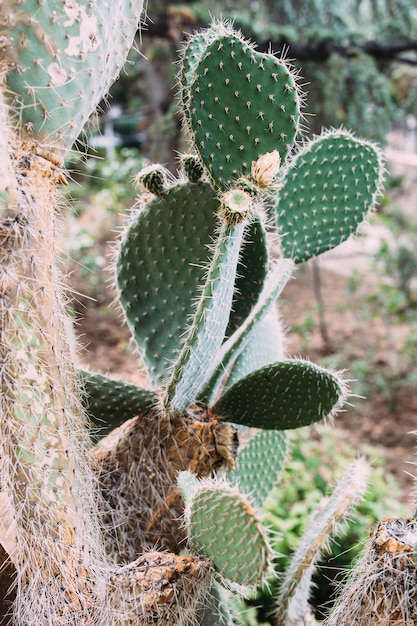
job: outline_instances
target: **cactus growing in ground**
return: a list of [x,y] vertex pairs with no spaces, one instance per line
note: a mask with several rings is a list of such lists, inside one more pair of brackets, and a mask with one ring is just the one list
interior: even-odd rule
[[[100,468],[102,490],[110,508],[107,519],[108,546],[119,559],[129,560],[139,548],[158,540],[165,549],[187,545],[193,553],[211,557],[216,578],[227,587],[243,589],[245,581],[264,579],[269,574],[271,557],[248,560],[243,580],[236,576],[242,561],[228,549],[225,532],[216,544],[215,535],[234,506],[248,516],[247,534],[253,544],[263,545],[264,531],[254,507],[234,490],[210,478],[214,471],[226,465],[231,480],[238,480],[239,472],[233,477],[236,437],[235,423],[275,430],[285,446],[283,430],[318,421],[338,408],[347,391],[339,375],[302,360],[284,359],[280,336],[271,337],[271,323],[276,330],[274,304],[289,277],[294,264],[341,242],[354,232],[380,191],[383,171],[380,151],[343,130],[325,133],[313,143],[302,147],[288,164],[282,166],[278,146],[268,144],[269,154],[254,153],[250,168],[241,164],[239,144],[230,159],[236,159],[228,176],[229,186],[206,158],[191,118],[196,89],[202,100],[213,87],[200,81],[200,75],[207,74],[207,59],[216,64],[216,47],[221,49],[220,64],[225,46],[243,45],[240,36],[216,25],[208,34],[200,33],[189,41],[184,53],[183,96],[187,119],[185,126],[192,136],[195,152],[182,159],[183,173],[174,181],[157,166],[148,167],[137,177],[145,188],[122,239],[117,259],[117,280],[121,303],[155,390],[155,405],[144,414],[138,401],[137,417],[102,441],[92,453]],[[303,183],[295,190],[291,218],[303,222],[301,229],[293,228],[285,202],[280,213],[281,194],[290,183],[297,161],[315,169],[318,151],[338,153],[338,179],[353,177],[354,195],[363,194],[362,202],[353,204],[343,188],[333,190],[330,208],[323,190],[320,197],[322,212],[333,216],[329,225],[313,205],[311,219],[303,203]],[[286,257],[270,262],[266,250],[264,206],[276,207],[277,227]],[[335,168],[335,153],[330,160],[324,155],[314,184],[326,186]],[[90,388],[96,405],[99,392],[93,375],[84,374],[87,405]],[[186,527],[176,521],[184,508],[180,490],[187,501]],[[247,242],[241,253],[240,267],[235,253],[241,242]],[[123,383],[106,379],[107,386],[119,389]],[[107,412],[110,424],[116,411],[114,402]],[[272,435],[266,448],[272,456],[275,439]],[[141,499],[131,486],[141,484]],[[180,489],[173,479],[180,470]],[[210,120],[210,108],[204,99],[205,112]],[[189,470],[199,478],[185,479]],[[262,72],[258,62],[252,73]],[[235,103],[234,114],[239,117],[240,110]],[[107,389],[103,387],[103,408]]]
[[[1,309],[2,367],[1,487],[7,494],[16,532],[16,552],[12,554],[19,580],[14,619],[18,624],[183,624],[193,617],[198,594],[213,582],[246,594],[270,575],[273,556],[266,530],[249,498],[213,477],[226,467],[233,481],[243,480],[245,463],[238,463],[234,478],[238,440],[236,424],[275,431],[273,437],[261,439],[269,452],[278,440],[285,448],[283,431],[323,420],[343,404],[347,387],[339,375],[307,361],[284,358],[281,337],[269,335],[276,322],[274,305],[295,264],[347,239],[374,204],[381,185],[383,169],[379,150],[344,131],[331,131],[300,149],[287,163],[299,127],[301,97],[291,68],[271,54],[260,54],[228,26],[219,24],[189,40],[184,50],[182,75],[185,128],[191,137],[191,153],[182,159],[183,174],[174,181],[159,167],[149,167],[137,177],[145,189],[122,238],[117,259],[117,282],[122,306],[149,375],[151,390],[73,368],[59,281],[55,270],[54,219],[55,187],[65,180],[59,166],[86,118],[118,70],[133,37],[137,16],[128,2],[98,10],[96,4],[56,5],[47,1],[32,19],[29,0],[0,17],[7,31],[2,50],[7,88],[3,88],[0,135],[8,147],[0,161],[2,286]],[[95,424],[103,422],[110,433],[88,452],[80,398]],[[269,260],[267,229],[280,236],[284,258]],[[333,185],[330,207],[325,189],[337,163],[338,179],[349,181],[349,190]],[[309,167],[321,196],[304,204]],[[117,43],[105,33],[116,24],[121,33]],[[265,213],[277,215],[276,227],[267,227]],[[29,66],[32,43],[40,62]],[[284,450],[273,466],[277,477],[284,456]],[[156,545],[167,553],[146,552]],[[110,43],[116,57],[104,53]],[[42,546],[35,560],[33,545]],[[98,84],[92,75],[98,62]],[[215,592],[214,611],[221,595]],[[179,554],[188,547],[191,557]],[[323,213],[335,215],[329,223]]]

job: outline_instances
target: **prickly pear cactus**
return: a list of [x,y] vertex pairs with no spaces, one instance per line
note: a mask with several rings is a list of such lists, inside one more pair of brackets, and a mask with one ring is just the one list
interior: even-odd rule
[[[130,560],[140,546],[158,542],[167,549],[187,545],[192,553],[211,558],[217,582],[241,592],[259,585],[271,571],[272,554],[261,519],[244,493],[248,491],[260,508],[278,477],[286,455],[286,430],[321,421],[342,406],[348,391],[340,375],[305,360],[285,358],[275,304],[297,263],[334,246],[352,234],[374,204],[382,182],[383,168],[379,150],[343,131],[331,131],[303,147],[288,161],[299,123],[301,97],[291,70],[273,55],[261,55],[228,26],[217,24],[191,38],[184,49],[180,74],[185,123],[192,140],[190,153],[180,159],[184,176],[175,181],[158,165],[147,166],[137,177],[144,190],[122,239],[117,260],[117,281],[122,307],[146,366],[152,390],[124,389],[119,381],[100,380],[93,375],[84,377],[88,411],[115,426],[118,414],[131,415],[132,419],[100,443],[92,455],[99,466],[103,493],[111,511],[108,521],[109,545],[117,546],[118,558]],[[353,196],[333,187],[331,210],[325,202],[329,175],[327,161],[337,162],[340,178],[357,187]],[[284,258],[271,262],[267,250],[272,206]],[[260,429],[236,460],[237,432],[234,425]],[[309,178],[311,168],[311,186],[321,189],[318,198],[303,197],[305,182],[299,183],[297,175]],[[234,486],[207,477],[224,466]],[[229,536],[238,536],[239,548],[231,554]],[[219,602],[213,594],[213,614],[222,614]],[[185,526],[177,523],[184,504],[185,499]],[[107,409],[97,398],[110,394]],[[140,484],[141,502],[131,487]],[[320,167],[316,166],[318,152],[332,156],[323,156]],[[333,215],[326,232],[328,210]],[[149,398],[152,406],[140,408]],[[296,200],[289,206],[292,191]],[[180,471],[180,485],[174,481]],[[249,534],[250,548],[244,543]]]
[[[156,195],[143,194],[139,199],[138,209],[134,213],[122,241],[117,262],[117,278],[120,300],[153,384],[161,385],[169,375],[169,369],[181,346],[183,335],[187,328],[197,294],[210,260],[210,246],[219,223],[218,216],[220,205],[217,195],[207,183],[201,182],[193,183],[181,180],[167,187],[163,185]],[[230,309],[225,311],[227,327],[224,332],[230,335],[236,330],[256,303],[268,270],[268,255],[264,225],[260,219],[255,219],[247,228],[245,235],[249,244],[243,246],[236,272],[238,276],[233,294],[233,310],[229,320]],[[142,182],[148,190],[155,191],[155,173],[150,184],[148,172]],[[234,274],[229,282],[233,288],[235,280]]]
[[261,509],[270,492],[278,481],[288,456],[288,441],[286,433],[282,431],[274,431],[258,430],[239,453],[234,470],[229,470],[227,476],[231,483],[237,485],[242,492],[249,495],[258,508]]
[[230,588],[248,593],[252,589],[258,587],[272,571],[272,561],[273,553],[265,530],[249,501],[237,490],[224,483],[208,479],[197,481],[187,472],[179,475],[179,485],[186,504],[186,508],[184,516],[188,531],[190,548],[198,554],[202,553],[212,560],[216,574],[223,583]]
[[200,34],[185,47],[183,74],[186,78],[184,87],[186,104],[185,109],[195,145],[215,184],[223,188],[228,187],[241,176],[251,174],[252,162],[256,162],[260,156],[277,150],[281,159],[286,159],[293,145],[298,128],[300,111],[300,100],[294,75],[284,61],[272,55],[260,53],[237,33],[230,29],[223,33],[216,26],[213,32],[207,32],[204,45]]
[[301,359],[299,360],[285,360],[254,371],[237,382],[221,396],[213,406],[214,412],[235,423],[259,428],[284,430],[309,425],[330,415],[334,409],[342,405],[346,395],[346,389],[340,378],[336,374]]
[[39,145],[40,152],[47,158],[55,157],[60,163],[62,156],[72,145],[89,117],[106,94],[121,70],[134,39],[142,9],[142,1],[113,0],[86,2],[82,0],[75,2],[50,0],[39,4],[30,0],[12,1],[0,10],[0,27],[3,39],[1,54],[2,64],[7,66],[7,99],[13,110],[22,138]]
[[299,150],[286,171],[276,208],[277,225],[281,234],[281,247],[283,255],[293,259],[298,263],[305,261],[337,246],[357,231],[358,227],[375,207],[377,199],[381,192],[384,173],[382,153],[368,142],[354,137],[350,132],[343,130],[325,132]]
[[[275,305],[296,263],[329,249],[351,234],[374,204],[382,181],[380,151],[342,131],[332,131],[305,146],[289,161],[299,127],[302,96],[290,66],[272,54],[261,54],[229,26],[218,23],[189,39],[182,57],[181,77],[185,127],[192,140],[189,154],[183,156],[181,177],[176,181],[159,166],[149,166],[137,176],[144,190],[121,241],[116,268],[120,302],[150,378],[146,389],[91,372],[74,371],[67,337],[65,311],[55,261],[55,194],[57,185],[66,181],[58,165],[121,67],[134,36],[141,7],[119,0],[102,4],[50,0],[34,6],[31,0],[0,7],[0,23],[4,32],[0,70],[7,83],[0,102],[0,139],[6,147],[0,156],[1,276],[0,320],[2,364],[1,485],[6,490],[16,533],[18,590],[14,616],[18,626],[94,624],[185,624],[194,617],[200,591],[212,583],[247,595],[272,575],[273,551],[259,512],[244,491],[257,492],[259,506],[280,473],[286,450],[284,430],[306,426],[330,416],[343,404],[348,389],[339,375],[307,361],[285,358]],[[96,425],[111,431],[88,452],[83,406]],[[260,429],[236,463],[239,439],[236,425]],[[280,236],[283,258],[272,262],[269,257],[269,231]],[[260,458],[275,449],[273,462],[261,472]],[[268,474],[261,489],[249,479],[253,466],[257,477]],[[227,469],[234,486],[212,476]],[[215,613],[222,613],[220,592],[213,595]],[[340,188],[328,181],[336,167]],[[166,552],[148,552],[156,544]],[[276,226],[269,219],[275,206]],[[193,556],[179,555],[186,548]]]
[[369,467],[364,459],[359,459],[349,466],[329,497],[319,505],[308,525],[307,529],[291,559],[291,562],[280,583],[280,589],[277,601],[277,621],[288,626],[296,626],[306,620],[306,616],[311,615],[311,608],[309,604],[312,579],[320,555],[327,549],[330,539],[337,535],[342,521],[346,520],[353,507],[362,497],[366,489]]

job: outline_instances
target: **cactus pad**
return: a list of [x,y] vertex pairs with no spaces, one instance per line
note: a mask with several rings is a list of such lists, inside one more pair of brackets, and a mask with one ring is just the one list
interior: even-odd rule
[[360,224],[375,206],[376,199],[381,190],[384,173],[383,159],[380,150],[368,142],[356,138],[349,132],[341,130],[327,132],[310,142],[296,155],[286,173],[284,185],[279,194],[280,199],[277,208],[277,222],[281,235],[281,247],[284,256],[294,259],[298,263],[320,254],[340,244],[356,231]]
[[231,32],[217,37],[206,46],[201,59],[194,71],[195,76],[190,88],[189,105],[189,121],[194,137],[195,145],[214,182],[222,188],[226,188],[241,175],[250,175],[252,163],[265,153],[278,151],[282,160],[287,157],[294,143],[299,121],[299,98],[294,77],[285,63],[273,55],[259,53],[237,33]]
[[[117,280],[120,293],[120,300],[140,351],[144,359],[152,385],[159,386],[164,382],[182,345],[182,340],[194,309],[194,304],[204,282],[205,268],[210,260],[210,245],[217,228],[218,199],[211,187],[203,183],[182,183],[167,190],[163,198],[154,198],[147,202],[143,202],[138,212],[134,215],[121,244],[117,264]],[[238,267],[233,312],[227,331],[230,335],[247,315],[259,296],[266,275],[268,258],[265,231],[260,220],[255,220],[248,228],[246,241]]]
[[107,0],[103,2],[79,0],[73,2],[50,0],[40,3],[29,0],[12,0],[0,11],[0,28],[5,34],[1,57],[11,68],[7,78],[10,102],[19,108],[19,123],[24,136],[51,147],[69,149],[77,137],[88,118],[105,95],[122,68],[136,33],[143,2],[119,1]]
[[332,494],[321,502],[307,525],[306,531],[292,557],[290,564],[281,581],[278,603],[280,622],[293,625],[304,623],[303,616],[309,611],[311,580],[320,557],[329,548],[329,540],[335,537],[340,531],[341,522],[347,519],[352,509],[364,494],[369,473],[369,467],[364,459],[359,459],[350,465],[336,486]]
[[158,404],[159,397],[155,392],[120,380],[116,380],[100,374],[86,371],[79,371],[78,376],[83,388],[82,392],[83,402],[87,412],[99,430],[100,435],[105,435],[107,431],[116,427],[128,420],[146,412]]
[[271,562],[273,554],[268,541],[265,530],[250,503],[235,489],[224,483],[207,479],[201,480],[186,504],[185,521],[188,532],[190,548],[197,554],[211,558],[215,569],[224,586],[242,591],[253,589],[259,586],[271,572]]
[[324,369],[308,361],[298,359],[278,362],[257,370],[237,382],[221,396],[212,408],[213,412],[228,421],[242,425],[270,430],[282,430],[298,428],[321,420],[330,415],[339,408],[346,396],[346,386],[337,374]]
[[228,479],[238,485],[240,491],[251,496],[258,508],[262,507],[269,493],[276,483],[282,470],[286,459],[288,446],[287,433],[280,431],[258,431],[238,454],[235,470],[228,472]]

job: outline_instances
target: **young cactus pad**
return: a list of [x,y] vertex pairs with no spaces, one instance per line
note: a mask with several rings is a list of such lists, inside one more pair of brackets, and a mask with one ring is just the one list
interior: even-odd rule
[[258,508],[262,507],[269,493],[276,483],[283,468],[287,455],[288,444],[287,433],[280,431],[271,431],[261,430],[255,434],[239,453],[235,469],[228,471],[228,478],[232,483],[237,485],[242,493],[249,494]]
[[344,382],[337,374],[305,360],[298,359],[277,362],[257,370],[241,379],[228,389],[212,407],[212,411],[226,420],[234,423],[257,428],[282,430],[298,428],[319,421],[332,414],[343,402],[346,396],[346,388]]
[[49,147],[58,147],[58,151],[70,148],[90,115],[101,101],[121,70],[134,39],[143,5],[142,0],[78,0],[74,2],[50,0],[39,2],[32,0],[12,0],[0,9],[0,29],[3,35],[2,60],[11,68],[7,77],[9,103],[19,112],[19,122],[23,135]]
[[[117,261],[117,280],[121,302],[127,319],[145,363],[152,385],[159,386],[167,379],[171,367],[182,345],[183,336],[190,322],[210,258],[210,247],[218,227],[219,200],[210,186],[204,183],[183,183],[168,188],[161,197],[144,196],[148,202],[139,199],[140,205],[138,212],[134,214],[122,241]],[[226,332],[231,335],[248,314],[257,301],[267,273],[268,256],[265,231],[260,219],[255,219],[248,227],[237,273],[239,277],[236,282],[232,315]]]
[[226,34],[216,37],[206,47],[199,63],[194,71],[194,80],[191,81],[188,73],[189,91],[189,121],[195,145],[215,184],[225,188],[242,175],[250,175],[253,162],[266,153],[278,151],[282,161],[287,157],[294,143],[299,121],[300,100],[294,76],[284,62],[273,55],[259,53],[237,33],[230,29]]
[[189,472],[182,472],[179,476],[179,486],[186,503],[185,520],[191,550],[197,554],[211,558],[217,575],[225,586],[245,593],[259,586],[271,572],[273,554],[265,530],[251,504],[235,489],[226,484],[215,480],[205,479],[193,483],[189,478]]
[[328,549],[329,540],[337,535],[340,530],[341,522],[346,520],[352,509],[363,496],[366,488],[370,468],[364,459],[358,459],[350,465],[336,486],[332,494],[320,504],[307,525],[307,529],[296,550],[292,556],[290,565],[285,573],[281,583],[278,604],[278,612],[283,623],[289,626],[296,626],[303,623],[303,616],[308,612],[312,577],[314,573],[316,564],[324,551]]
[[325,132],[300,150],[287,169],[276,209],[277,213],[277,223],[281,236],[281,247],[283,256],[291,258],[298,263],[305,261],[337,246],[355,232],[361,223],[375,206],[377,197],[381,192],[385,169],[381,151],[371,143],[356,138],[346,130],[335,130]]

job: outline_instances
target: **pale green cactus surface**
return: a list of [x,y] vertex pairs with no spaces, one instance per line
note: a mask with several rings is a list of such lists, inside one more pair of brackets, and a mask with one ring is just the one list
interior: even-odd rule
[[78,136],[88,118],[106,94],[121,70],[134,40],[142,10],[142,1],[84,1],[52,0],[40,3],[29,0],[19,1],[10,0],[0,14],[0,28],[5,41],[2,47],[2,60],[10,68],[7,75],[8,100],[19,119],[20,132],[29,140],[33,140],[50,149],[61,151],[69,148]]

